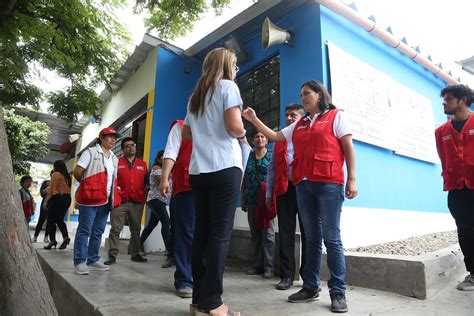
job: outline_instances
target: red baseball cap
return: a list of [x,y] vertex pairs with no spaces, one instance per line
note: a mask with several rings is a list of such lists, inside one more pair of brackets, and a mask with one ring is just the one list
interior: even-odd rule
[[117,139],[118,138],[121,138],[121,134],[118,133],[115,129],[116,128],[108,127],[103,129],[102,129],[99,134],[99,138],[100,136],[111,135],[115,135]]

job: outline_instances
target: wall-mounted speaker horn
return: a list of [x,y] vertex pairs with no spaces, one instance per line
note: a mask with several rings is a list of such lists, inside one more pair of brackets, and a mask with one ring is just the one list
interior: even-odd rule
[[279,27],[272,23],[268,17],[264,21],[262,27],[262,47],[265,51],[269,47],[278,44],[283,44],[281,43],[289,44],[293,34],[291,30],[283,29]]

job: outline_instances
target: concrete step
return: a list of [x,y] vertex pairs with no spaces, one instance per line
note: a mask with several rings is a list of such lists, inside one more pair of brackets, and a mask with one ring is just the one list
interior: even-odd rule
[[[52,295],[60,315],[74,316],[79,315],[189,315],[189,305],[192,299],[181,299],[175,295],[174,285],[173,268],[166,269],[160,268],[166,257],[159,255],[148,255],[149,262],[143,263],[131,262],[129,256],[119,256],[116,264],[112,265],[110,271],[100,272],[92,270],[88,276],[73,275],[72,249],[44,251],[40,244],[34,244],[44,272],[48,281]],[[267,280],[257,276],[247,276],[241,267],[227,267],[224,278],[224,302],[234,310],[241,311],[243,316],[254,315],[334,315],[329,311],[330,301],[326,283],[322,282],[321,301],[298,304],[287,303],[287,296],[301,289],[301,282],[296,282],[294,287],[286,291],[274,290],[279,278]],[[455,290],[456,280],[446,280],[446,287],[433,298],[421,300],[386,292],[350,286],[346,292],[349,308],[349,315],[470,315],[474,309],[474,292],[463,292]]]

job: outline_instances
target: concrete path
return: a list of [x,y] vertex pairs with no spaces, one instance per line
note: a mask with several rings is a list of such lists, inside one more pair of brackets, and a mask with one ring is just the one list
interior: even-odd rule
[[[73,275],[72,246],[65,250],[53,250],[49,251],[42,249],[44,243],[35,243],[36,248],[50,285],[52,293],[61,315],[111,315],[115,316],[126,315],[189,315],[188,309],[191,299],[182,299],[175,295],[173,283],[174,268],[164,269],[160,267],[166,257],[159,255],[148,255],[149,263],[138,263],[130,261],[130,256],[120,255],[116,264],[112,266],[110,271],[104,272],[93,271],[87,276]],[[301,282],[288,291],[279,291],[274,288],[279,279],[266,280],[258,276],[248,276],[244,274],[245,268],[232,266],[227,268],[224,279],[224,301],[233,309],[241,312],[243,316],[256,315],[333,315],[329,310],[330,300],[326,283],[322,284],[321,300],[308,303],[295,304],[287,302],[287,297],[301,288]],[[433,299],[421,300],[384,292],[356,287],[349,287],[347,294],[349,312],[345,315],[474,315],[474,292],[462,292],[455,289],[457,281],[464,277],[460,275],[457,280],[451,280],[441,292]]]

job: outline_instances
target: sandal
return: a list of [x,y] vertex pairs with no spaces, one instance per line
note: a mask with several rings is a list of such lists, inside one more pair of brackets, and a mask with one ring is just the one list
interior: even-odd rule
[[240,312],[234,312],[230,310],[229,309],[225,304],[222,304],[222,305],[215,309],[208,312],[199,310],[197,309],[196,308],[194,316],[205,316],[209,315],[214,316],[241,316]]
[[195,313],[199,311],[198,306],[197,304],[190,304],[189,306],[189,310],[190,316],[194,316],[197,314]]

